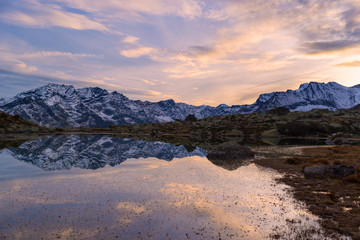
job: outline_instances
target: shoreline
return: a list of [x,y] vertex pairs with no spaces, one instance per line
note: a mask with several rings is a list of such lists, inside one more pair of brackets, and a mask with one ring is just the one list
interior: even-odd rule
[[[319,155],[332,148],[336,149],[336,146],[316,146],[308,147],[304,146],[296,149],[292,149],[287,153],[281,156],[280,152],[274,153],[278,157],[259,157],[254,160],[254,163],[260,166],[270,168],[275,170],[283,175],[277,181],[285,184],[291,187],[290,191],[296,200],[303,202],[308,210],[315,215],[319,217],[319,222],[329,234],[336,232],[342,234],[351,236],[354,239],[360,239],[360,182],[356,182],[354,178],[348,177],[341,179],[328,177],[322,178],[313,178],[309,179],[304,177],[303,170],[304,164],[290,164],[286,161],[292,156],[312,157],[305,153],[311,148],[317,150]],[[360,146],[353,146],[359,149]],[[335,161],[331,160],[330,164]],[[359,174],[358,170],[355,174]],[[338,158],[341,159],[340,155]],[[360,162],[357,158],[359,164]]]

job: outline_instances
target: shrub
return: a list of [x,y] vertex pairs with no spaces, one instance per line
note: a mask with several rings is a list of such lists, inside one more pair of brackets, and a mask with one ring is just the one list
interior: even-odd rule
[[290,112],[287,108],[281,107],[277,107],[279,108],[274,108],[266,111],[266,114],[273,114],[278,116],[282,116],[288,114]]
[[290,136],[311,136],[313,135],[326,133],[329,131],[323,126],[322,126],[320,122],[310,122],[297,121],[293,122],[283,123],[277,124],[277,128],[280,134]]

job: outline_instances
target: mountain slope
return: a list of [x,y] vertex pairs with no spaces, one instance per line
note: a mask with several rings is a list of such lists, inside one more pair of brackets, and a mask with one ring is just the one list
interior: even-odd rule
[[316,108],[325,108],[333,110],[352,107],[360,103],[360,85],[349,88],[333,82],[323,83],[309,82],[301,85],[299,89],[282,92],[277,92],[262,94],[254,104],[248,105],[238,105],[228,106],[224,104],[214,107],[204,105],[200,106],[194,106],[183,103],[176,103],[172,100],[154,102],[131,100],[117,92],[111,92],[97,87],[77,89],[70,85],[49,84],[42,87],[21,93],[10,99],[0,99],[0,110],[13,115],[17,114],[24,118],[45,126],[58,127],[70,126],[75,127],[85,126],[90,127],[106,127],[112,124],[131,124],[151,122],[164,122],[173,121],[177,119],[184,120],[188,114],[194,114],[197,118],[242,113],[250,113],[255,111],[264,112],[269,109],[277,107],[285,107],[293,111],[306,111]]

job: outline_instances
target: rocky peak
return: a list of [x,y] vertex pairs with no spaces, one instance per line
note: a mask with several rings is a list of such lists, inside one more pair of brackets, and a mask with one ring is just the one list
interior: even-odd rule
[[176,104],[174,100],[173,99],[169,99],[167,100],[159,101],[158,103],[165,106],[174,106]]
[[271,92],[273,93],[268,93],[262,94],[260,95],[255,103],[255,104],[259,105],[269,100],[275,93],[276,92]]
[[82,99],[91,100],[95,98],[98,98],[102,96],[106,96],[110,94],[109,93],[107,90],[99,88],[100,87],[91,87],[87,88],[82,88],[77,90],[77,91],[79,95]]

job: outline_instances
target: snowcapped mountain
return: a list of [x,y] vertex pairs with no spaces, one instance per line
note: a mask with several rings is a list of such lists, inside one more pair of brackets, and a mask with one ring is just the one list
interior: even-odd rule
[[106,165],[115,166],[131,158],[144,158],[155,157],[159,159],[170,161],[175,158],[182,158],[190,156],[197,156],[206,157],[207,151],[198,147],[189,153],[184,146],[176,146],[168,143],[158,142],[150,142],[139,140],[115,138],[105,136],[73,135],[71,136],[49,136],[40,138],[27,142],[16,148],[11,148],[7,149],[14,158],[34,165],[47,171],[69,169],[73,167],[88,169],[95,169],[104,167]]
[[277,107],[285,107],[292,111],[308,111],[312,109],[328,109],[333,110],[350,108],[360,103],[360,84],[352,87],[346,87],[334,82],[325,83],[311,82],[302,84],[297,90],[288,90],[285,92],[277,92],[260,95],[255,105],[257,105],[257,111],[264,112],[269,109]]
[[17,114],[21,116],[25,119],[33,121],[42,125],[58,127],[70,126],[77,127],[81,126],[98,127],[105,127],[111,124],[130,124],[148,122],[158,122],[171,121],[177,119],[184,119],[189,111],[201,111],[202,107],[195,107],[184,104],[177,104],[172,100],[163,101],[156,103],[129,100],[127,97],[117,92],[110,93],[106,90],[98,88],[90,88],[76,89],[72,86],[52,84],[51,84],[19,94],[9,100],[3,101],[0,110],[12,114]]
[[293,111],[306,111],[316,108],[326,108],[332,110],[352,107],[360,103],[360,85],[346,87],[334,82],[324,83],[311,82],[300,85],[300,89],[262,94],[253,105],[237,105],[229,106],[224,104],[214,107],[204,105],[200,106],[194,106],[183,103],[176,103],[172,100],[154,102],[131,100],[116,91],[110,93],[106,90],[97,87],[77,89],[70,85],[49,84],[42,87],[21,93],[10,99],[0,99],[0,110],[13,115],[17,114],[24,118],[45,126],[60,127],[68,126],[77,127],[83,126],[94,127],[105,127],[112,124],[130,124],[150,122],[162,122],[173,121],[177,119],[184,120],[188,114],[192,114],[199,118],[240,113],[263,112],[276,107],[285,107]]
[[77,89],[70,85],[49,84],[42,87],[21,93],[8,100],[0,99],[0,110],[13,115],[17,114],[24,118],[45,126],[60,127],[70,126],[75,127],[85,126],[92,127],[106,127],[112,124],[130,124],[150,122],[163,122],[174,121],[177,119],[184,120],[188,114],[193,114],[198,118],[215,115],[220,115],[234,113],[240,107],[226,107],[194,106],[182,103],[176,103],[172,100],[153,102],[135,100],[131,100],[116,91],[110,93],[106,90],[97,87]]

